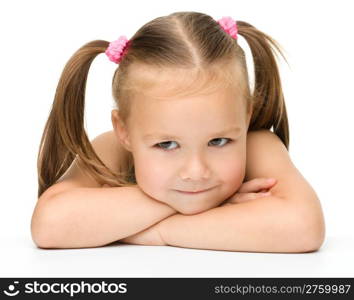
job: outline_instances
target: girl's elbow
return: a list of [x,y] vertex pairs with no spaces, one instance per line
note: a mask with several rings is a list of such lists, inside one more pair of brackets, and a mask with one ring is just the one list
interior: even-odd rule
[[51,199],[40,199],[37,204],[32,215],[30,227],[31,231],[31,236],[33,241],[38,248],[44,248],[42,249],[50,248],[54,248],[54,234],[53,229],[54,227],[52,210],[49,208]]
[[296,200],[291,202],[290,215],[291,216],[288,221],[292,220],[292,226],[293,239],[294,245],[297,250],[296,252],[314,252],[319,250],[322,246],[324,242],[326,229],[325,228],[325,223],[324,216],[320,202],[316,194],[313,193],[311,197],[307,196],[302,198],[307,200],[299,204]]
[[323,218],[322,217],[315,220],[312,221],[314,222],[308,222],[311,223],[306,226],[304,226],[304,228],[301,233],[302,237],[298,239],[302,242],[303,252],[314,252],[319,250],[322,246],[324,242],[325,238],[325,223]]
[[42,248],[45,249],[49,248],[53,248],[52,238],[53,236],[49,231],[50,227],[47,222],[40,217],[34,214],[32,217],[31,224],[31,236],[33,241],[38,248]]
[[45,230],[44,230],[43,226],[39,225],[37,220],[34,220],[32,217],[31,228],[31,236],[34,243],[38,248],[48,248],[49,244],[49,240]]

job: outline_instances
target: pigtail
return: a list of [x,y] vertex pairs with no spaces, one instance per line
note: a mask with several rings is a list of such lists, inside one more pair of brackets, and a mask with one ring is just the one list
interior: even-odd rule
[[254,94],[252,95],[253,109],[252,117],[250,121],[249,130],[270,129],[273,125],[273,130],[283,142],[287,149],[289,148],[289,130],[287,114],[281,83],[280,77],[275,57],[272,51],[271,45],[273,45],[282,56],[286,60],[277,42],[267,35],[246,22],[241,21],[237,21],[238,31],[246,40],[250,48],[253,57],[255,74],[255,81]]
[[85,131],[84,125],[85,88],[89,69],[93,60],[98,54],[103,53],[110,43],[102,40],[96,40],[86,44],[73,54],[65,66],[59,81],[50,113],[44,129],[40,144],[37,163],[38,173],[38,197],[61,177],[77,156],[79,166],[88,170],[90,175],[99,182],[117,185],[117,175],[107,168],[95,153]]

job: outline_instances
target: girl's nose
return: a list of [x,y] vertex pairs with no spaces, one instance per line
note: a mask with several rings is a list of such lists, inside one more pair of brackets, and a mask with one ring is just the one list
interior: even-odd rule
[[198,181],[202,181],[208,179],[210,176],[210,172],[209,168],[204,160],[203,160],[199,157],[194,157],[185,162],[185,163],[180,173],[180,178],[183,180]]

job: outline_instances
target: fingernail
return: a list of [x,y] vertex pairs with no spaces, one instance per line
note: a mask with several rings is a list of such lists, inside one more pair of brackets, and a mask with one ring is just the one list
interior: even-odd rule
[[268,180],[267,178],[267,183],[274,183],[275,181],[275,179],[273,178],[269,178]]

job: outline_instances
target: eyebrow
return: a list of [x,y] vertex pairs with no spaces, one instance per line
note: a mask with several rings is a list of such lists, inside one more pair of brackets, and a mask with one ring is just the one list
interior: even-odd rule
[[[154,138],[161,139],[179,139],[179,137],[165,133],[161,132],[157,132],[153,133],[150,133],[143,136],[143,139],[150,139],[156,137]],[[240,127],[233,126],[233,127],[215,133],[211,135],[214,136],[222,136],[227,134],[229,133],[242,131]]]

